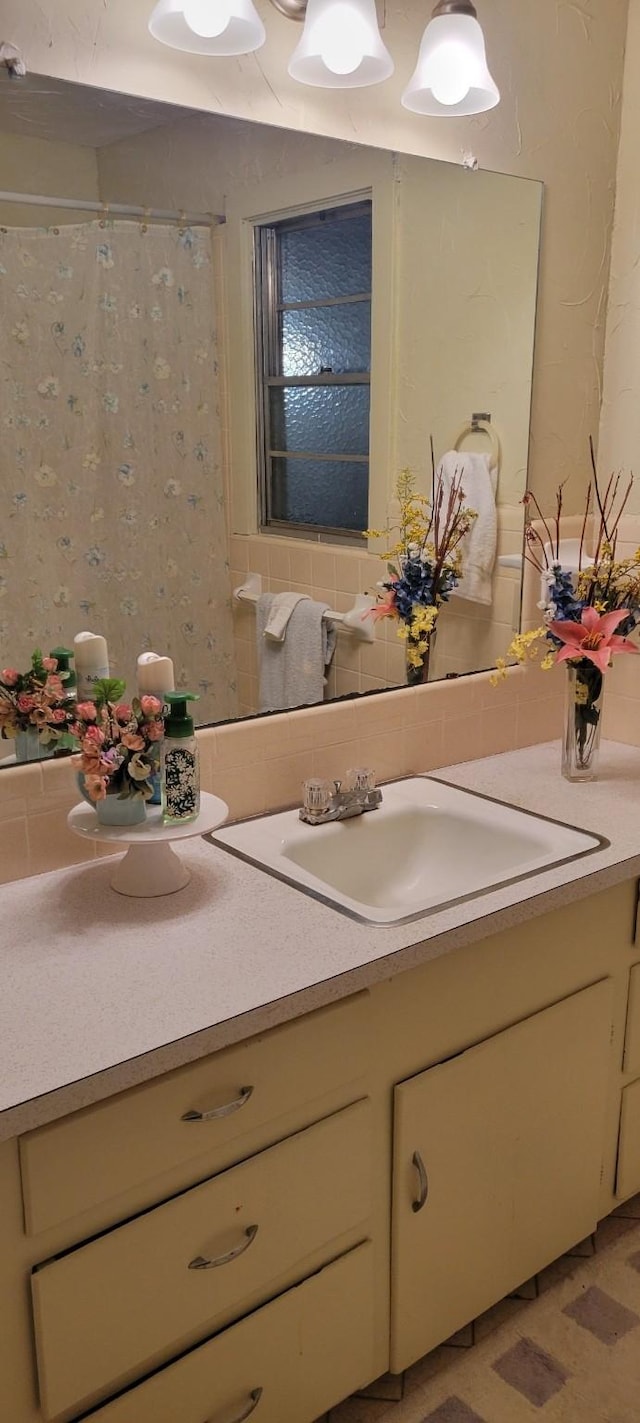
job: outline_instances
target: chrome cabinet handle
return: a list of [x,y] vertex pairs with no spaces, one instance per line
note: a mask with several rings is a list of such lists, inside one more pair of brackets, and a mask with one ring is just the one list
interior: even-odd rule
[[429,1190],[429,1184],[426,1170],[421,1154],[417,1151],[413,1153],[412,1163],[418,1173],[419,1183],[419,1190],[418,1199],[412,1202],[412,1209],[415,1214],[421,1211],[427,1201]]
[[185,1122],[203,1122],[226,1117],[241,1109],[249,1100],[254,1090],[253,1085],[240,1088],[240,1097],[220,1107],[203,1112],[192,1110],[185,1113],[180,1119]]
[[194,1258],[187,1267],[191,1270],[200,1270],[209,1269],[224,1265],[234,1260],[243,1254],[255,1240],[259,1229],[258,1225],[251,1225],[245,1230],[243,1240],[236,1246],[226,1253],[218,1257],[210,1259],[200,1256]]
[[[264,1390],[260,1387],[251,1391],[250,1396],[250,1400],[247,1406],[242,1413],[238,1414],[234,1420],[230,1420],[230,1423],[244,1423],[253,1414],[259,1403]],[[207,1423],[215,1423],[214,1419],[210,1419]]]

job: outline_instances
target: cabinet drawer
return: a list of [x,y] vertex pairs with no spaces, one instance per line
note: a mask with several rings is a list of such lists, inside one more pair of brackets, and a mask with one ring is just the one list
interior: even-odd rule
[[[311,1103],[358,1078],[366,1069],[367,994],[361,994],[233,1047],[21,1137],[20,1148],[26,1230],[35,1235],[198,1157],[207,1156],[205,1176],[324,1115]],[[297,1110],[298,1117],[279,1132],[277,1123]],[[338,1100],[327,1105],[327,1113],[344,1104]],[[184,1119],[197,1112],[205,1119]],[[346,1100],[362,1095],[354,1091]]]
[[375,1372],[373,1345],[373,1246],[365,1243],[303,1283],[92,1415],[93,1423],[182,1423],[232,1423],[252,1416],[247,1411],[261,1389],[255,1408],[255,1423],[313,1423],[325,1410],[371,1380]]
[[165,1361],[298,1280],[368,1234],[372,1169],[369,1102],[352,1106],[134,1220],[35,1270],[32,1280],[39,1382],[43,1416],[53,1420],[86,1406]]
[[616,1183],[616,1196],[622,1200],[626,1199],[640,1191],[640,1080],[626,1087],[622,1094],[620,1129]]
[[629,984],[629,993],[623,1067],[624,1072],[633,1076],[640,1076],[640,963],[631,969]]

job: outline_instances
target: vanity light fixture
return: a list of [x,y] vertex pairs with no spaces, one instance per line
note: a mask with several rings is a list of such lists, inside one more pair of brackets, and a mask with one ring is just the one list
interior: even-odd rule
[[400,100],[404,107],[417,113],[434,116],[463,116],[486,111],[499,103],[500,93],[488,69],[483,33],[472,0],[438,0],[422,39],[416,69]]
[[[289,63],[288,72],[295,80],[312,86],[334,88],[364,87],[383,81],[393,73],[394,63],[380,35],[375,0],[270,0],[274,7],[288,18],[304,22],[303,33]],[[425,115],[467,115],[491,109],[501,97],[488,69],[483,35],[472,0],[438,0],[422,39],[416,70],[402,96],[403,107]],[[191,53],[224,56],[252,53],[266,41],[266,30],[251,0],[158,0],[148,23],[151,34],[165,45]]]
[[307,0],[304,30],[289,63],[288,71],[292,78],[309,85],[323,87],[363,87],[383,81],[393,73],[394,64],[380,34],[374,0]]
[[149,29],[154,38],[172,48],[191,53],[213,56],[232,56],[250,53],[261,47],[267,38],[265,28],[251,0],[158,0],[149,20]]

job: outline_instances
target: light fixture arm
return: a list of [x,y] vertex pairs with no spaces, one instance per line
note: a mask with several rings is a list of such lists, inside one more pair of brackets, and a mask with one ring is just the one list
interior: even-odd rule
[[270,0],[270,2],[276,10],[287,18],[301,22],[305,19],[307,7],[307,0]]
[[432,13],[432,19],[444,16],[453,15],[466,15],[477,20],[477,12],[472,0],[439,0]]

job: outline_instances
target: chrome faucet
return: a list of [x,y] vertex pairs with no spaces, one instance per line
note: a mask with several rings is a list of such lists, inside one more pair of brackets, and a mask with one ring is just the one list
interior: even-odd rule
[[318,825],[354,817],[379,807],[382,802],[382,791],[376,787],[374,773],[368,769],[348,770],[345,782],[338,780],[331,782],[314,778],[303,783],[304,802],[299,812],[300,819],[308,825]]

